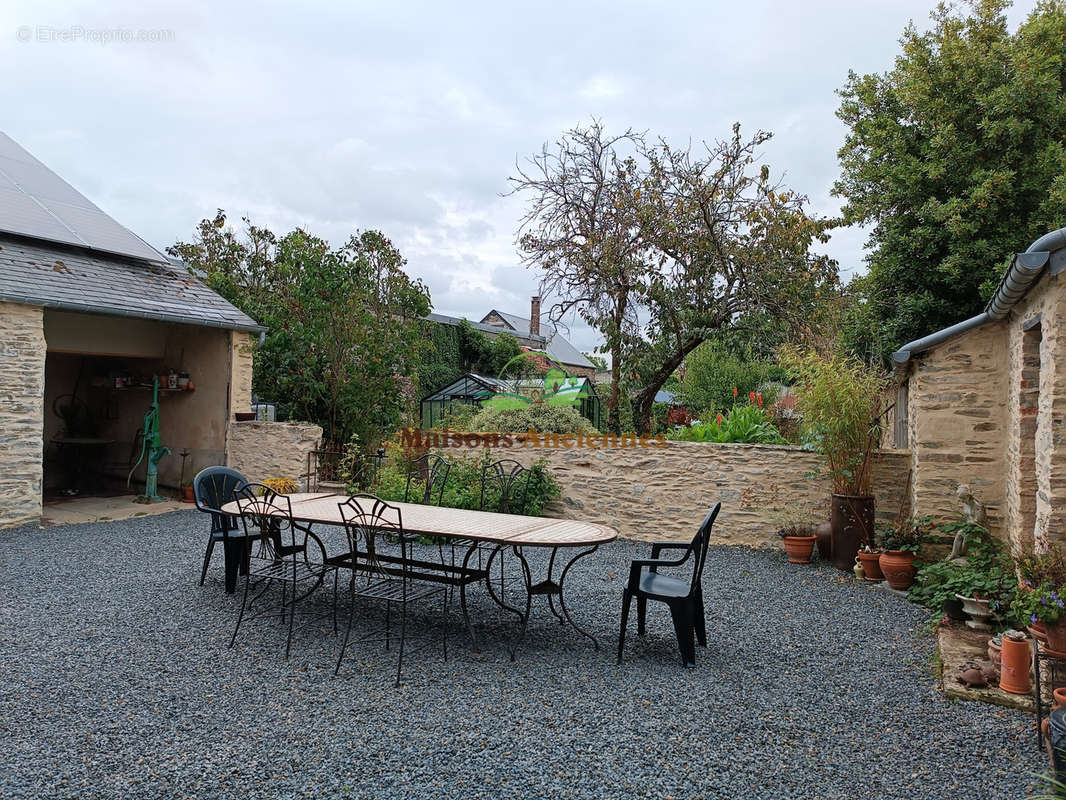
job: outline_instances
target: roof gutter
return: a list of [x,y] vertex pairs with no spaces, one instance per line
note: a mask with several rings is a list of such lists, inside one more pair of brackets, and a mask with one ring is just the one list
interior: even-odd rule
[[1052,263],[1051,275],[1066,269],[1066,259],[1052,258],[1053,254],[1066,249],[1066,226],[1044,235],[1033,242],[1024,253],[1016,254],[993,296],[980,314],[924,337],[905,344],[890,356],[897,369],[904,367],[912,356],[929,349],[952,337],[978,327],[988,322],[1003,320],[1015,305],[1038,279],[1045,268]]
[[44,300],[20,295],[8,292],[0,292],[0,300],[21,304],[66,311],[136,319],[141,319],[231,330],[236,330],[262,334],[268,331],[266,327],[256,324],[239,324],[185,315],[111,308],[67,301]]

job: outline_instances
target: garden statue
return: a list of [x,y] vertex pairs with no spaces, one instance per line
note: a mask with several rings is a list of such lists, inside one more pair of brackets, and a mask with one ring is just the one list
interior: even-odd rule
[[[962,506],[962,512],[968,523],[984,526],[987,520],[987,513],[984,505],[972,493],[968,484],[960,484],[957,489],[957,494]],[[966,550],[966,535],[964,531],[960,531],[955,535],[948,561],[953,561],[964,557]]]

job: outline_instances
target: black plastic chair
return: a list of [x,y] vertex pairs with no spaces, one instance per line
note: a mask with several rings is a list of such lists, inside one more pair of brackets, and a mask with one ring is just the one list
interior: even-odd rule
[[[702,579],[712,527],[721,507],[720,501],[708,513],[692,541],[688,543],[672,542],[652,544],[652,559],[637,559],[632,562],[628,582],[623,592],[622,611],[617,660],[621,663],[631,602],[636,596],[638,609],[638,635],[644,636],[647,603],[649,599],[667,604],[670,610],[681,655],[685,666],[695,666],[695,653],[694,636],[706,648],[706,633],[702,587]],[[691,578],[684,579],[658,573],[659,567],[678,567],[686,563],[690,558],[694,559]],[[659,559],[660,551],[668,549],[685,551],[681,558],[675,560]]]
[[[331,572],[334,576],[332,614],[334,633],[336,633],[337,586],[335,566],[325,562],[325,551],[321,542],[309,529],[298,526],[294,520],[289,497],[278,493],[263,484],[250,483],[238,488],[234,495],[241,511],[241,519],[245,532],[245,557],[249,561],[240,613],[229,646],[233,647],[247,610],[263,597],[272,584],[281,584],[281,605],[266,607],[251,614],[248,619],[270,614],[288,619],[285,658],[289,655],[297,605],[317,589]],[[322,561],[311,561],[308,557],[308,541],[314,541]],[[249,590],[253,582],[265,587],[249,602]],[[259,549],[255,557],[250,556],[252,541],[259,541]],[[310,582],[314,585],[298,594],[298,590]]]
[[[391,610],[392,605],[399,606],[399,647],[395,685],[400,686],[406,644],[409,603],[430,599],[438,595],[441,599],[439,626],[444,658],[447,662],[447,634],[445,620],[447,601],[447,590],[443,585],[421,580],[411,550],[419,536],[404,532],[400,508],[371,495],[361,493],[338,504],[347,535],[349,552],[343,556],[331,558],[331,563],[351,571],[350,587],[351,599],[347,626],[335,669],[335,675],[339,672],[351,635],[357,597],[386,604],[385,628],[373,630],[360,637],[360,641],[385,640],[386,651],[390,649],[393,636]],[[381,552],[388,547],[388,554]]]
[[247,570],[247,561],[244,557],[244,534],[236,518],[222,513],[221,506],[233,499],[235,491],[249,482],[239,471],[223,466],[211,466],[200,471],[192,481],[196,508],[211,515],[211,525],[209,539],[203,563],[200,585],[204,585],[207,570],[216,543],[223,542],[225,557],[225,580],[226,592],[230,594],[235,592],[238,573],[245,574]]

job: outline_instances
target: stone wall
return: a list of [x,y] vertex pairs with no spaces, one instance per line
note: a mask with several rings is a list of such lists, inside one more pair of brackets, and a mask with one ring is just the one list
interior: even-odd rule
[[42,491],[43,404],[46,349],[42,308],[0,302],[0,528],[37,521],[41,515]]
[[969,485],[972,493],[988,508],[990,527],[1002,536],[1005,504],[1004,453],[1007,443],[1006,373],[1007,339],[1005,327],[1000,323],[991,323],[949,340],[938,347],[914,358],[909,376],[908,405],[908,436],[913,476],[911,503],[914,514],[942,519],[956,519],[959,514],[958,485]]
[[1063,438],[1066,418],[1066,342],[1063,338],[1063,326],[1066,322],[1066,293],[1061,275],[1045,275],[1013,309],[1007,322],[1009,351],[1005,403],[1009,411],[1005,464],[1006,534],[1013,542],[1042,544],[1066,538],[1066,443]]
[[[529,446],[521,436],[513,447],[493,450],[495,457],[515,459],[526,464],[545,457],[550,469],[562,486],[563,497],[546,508],[547,515],[605,523],[617,529],[623,537],[641,540],[683,540],[691,538],[707,510],[719,499],[724,505],[714,533],[720,542],[755,546],[778,542],[774,532],[783,510],[808,510],[816,520],[828,519],[829,479],[813,476],[824,463],[818,454],[787,446],[669,442],[662,446],[597,449],[546,449]],[[881,451],[876,458],[873,475],[879,519],[894,519],[905,491],[910,455],[905,451]],[[470,448],[443,448],[452,456],[471,452]]]
[[239,471],[251,481],[261,481],[266,478],[279,477],[294,478],[299,484],[307,468],[307,454],[318,447],[323,432],[319,426],[307,423],[291,423],[250,421],[246,422],[231,422],[228,441],[228,465]]
[[231,356],[230,369],[230,393],[229,404],[230,416],[236,412],[250,412],[252,408],[252,386],[255,337],[250,333],[242,331],[230,331]]

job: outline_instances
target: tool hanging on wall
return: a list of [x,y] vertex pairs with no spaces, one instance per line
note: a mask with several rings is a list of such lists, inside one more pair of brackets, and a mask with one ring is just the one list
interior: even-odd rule
[[127,487],[131,485],[133,474],[147,458],[145,486],[144,494],[136,497],[134,501],[142,504],[163,502],[164,498],[158,495],[158,463],[162,458],[170,453],[170,449],[162,444],[162,438],[159,431],[160,418],[159,401],[159,377],[153,376],[153,400],[145,415],[142,430],[142,444],[140,456],[129,473]]

